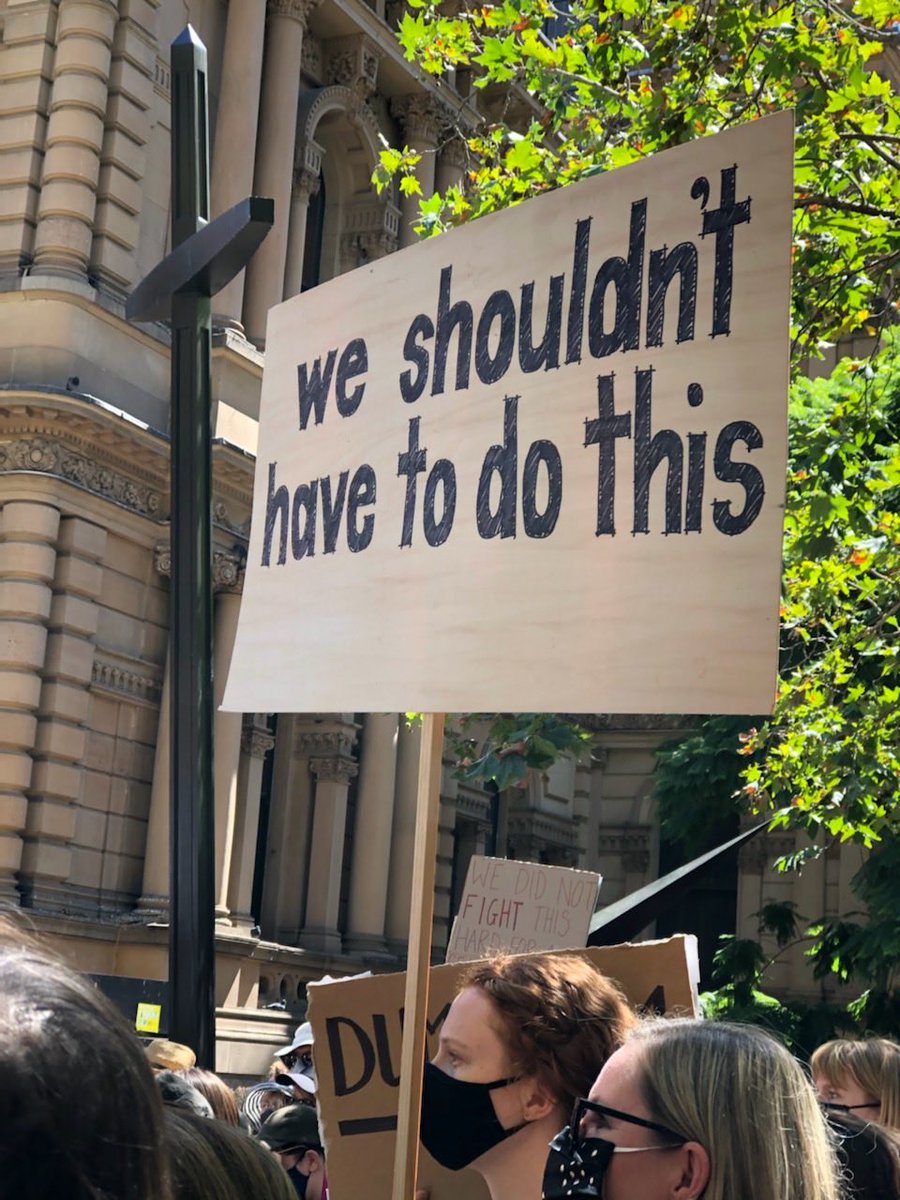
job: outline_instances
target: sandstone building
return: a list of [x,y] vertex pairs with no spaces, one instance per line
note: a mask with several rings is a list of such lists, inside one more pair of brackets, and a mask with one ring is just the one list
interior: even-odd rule
[[[3,902],[22,907],[82,968],[99,974],[163,980],[166,970],[168,790],[169,344],[165,325],[135,326],[124,319],[125,296],[167,252],[169,235],[170,43],[189,19],[208,47],[212,214],[252,193],[275,197],[276,225],[247,269],[213,303],[215,664],[220,694],[234,639],[247,541],[267,311],[283,299],[411,243],[418,201],[375,192],[370,180],[382,140],[420,150],[419,180],[425,195],[463,179],[466,148],[453,137],[445,93],[405,62],[392,32],[404,5],[383,0],[0,0],[0,893]],[[396,714],[255,715],[217,714],[215,778],[219,1070],[258,1072],[303,1003],[306,979],[403,962],[407,932],[419,733]],[[672,732],[664,721],[597,716],[595,752],[497,800],[444,774],[434,935],[436,954],[446,942],[449,916],[471,852],[484,851],[601,870],[607,903],[657,877],[661,848],[650,777],[655,746]],[[757,839],[714,887],[718,909],[752,935],[762,899],[793,896],[808,915],[850,908],[851,856],[823,858],[796,881],[770,873],[782,841]],[[799,960],[788,962],[775,983],[797,994],[810,987]]]

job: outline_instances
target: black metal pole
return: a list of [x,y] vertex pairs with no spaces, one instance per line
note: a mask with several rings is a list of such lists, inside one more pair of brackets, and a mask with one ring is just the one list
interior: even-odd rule
[[[169,979],[171,1037],[194,1048],[200,1067],[215,1067],[214,853],[211,533],[210,300],[197,287],[175,294],[172,300],[171,629],[171,869]],[[172,156],[172,249],[199,231],[208,220],[208,179],[206,75],[206,49],[189,27],[171,46],[173,101]]]

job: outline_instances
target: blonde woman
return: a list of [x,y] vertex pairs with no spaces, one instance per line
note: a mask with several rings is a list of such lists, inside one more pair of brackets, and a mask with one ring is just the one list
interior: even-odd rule
[[824,1116],[802,1069],[783,1046],[756,1028],[697,1020],[655,1020],[641,1023],[602,1069],[587,1099],[578,1102],[570,1126],[553,1141],[543,1189],[546,1199],[604,1196],[604,1200],[811,1200],[838,1200],[838,1170]]
[[837,1040],[823,1044],[815,1051],[811,1060],[813,1080],[820,1101],[828,1107],[854,1112],[867,1121],[876,1121],[892,1129],[900,1130],[900,1046],[886,1039],[873,1038],[865,1041]]

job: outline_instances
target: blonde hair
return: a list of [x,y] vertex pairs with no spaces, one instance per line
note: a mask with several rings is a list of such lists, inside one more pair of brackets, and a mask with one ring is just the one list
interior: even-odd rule
[[627,1040],[641,1045],[637,1067],[643,1098],[653,1119],[705,1148],[710,1158],[710,1179],[702,1195],[707,1200],[839,1200],[838,1165],[824,1117],[802,1068],[781,1043],[755,1027],[693,1019],[673,1020],[650,1019],[642,1022]]
[[586,1095],[600,1067],[620,1045],[637,1018],[619,987],[581,956],[552,953],[535,953],[520,955],[500,955],[470,967],[460,980],[460,989],[473,986],[483,990],[495,1007],[500,1033],[506,1045],[513,1071],[540,1079],[557,1102],[568,1110],[577,1098]]
[[812,1054],[810,1066],[814,1077],[822,1077],[833,1086],[841,1087],[849,1080],[854,1081],[880,1104],[879,1123],[894,1129],[900,1129],[900,1046],[888,1039],[873,1038],[859,1041],[841,1039],[825,1043]]

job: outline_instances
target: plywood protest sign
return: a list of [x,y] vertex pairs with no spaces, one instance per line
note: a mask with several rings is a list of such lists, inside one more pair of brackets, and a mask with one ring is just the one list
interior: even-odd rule
[[469,961],[500,952],[520,953],[585,946],[601,880],[599,874],[569,868],[472,855],[457,914],[452,927],[446,957],[447,962]]
[[477,711],[764,712],[774,703],[785,469],[792,191],[792,113],[783,113],[702,139],[534,199],[353,271],[273,308],[269,318],[251,537],[238,632],[224,706],[237,711]]
[[[405,974],[390,974],[309,985],[309,1016],[314,1033],[320,1119],[325,1140],[330,1193],[337,1198],[365,1196],[367,1200],[390,1200],[400,1079],[399,1070]],[[695,938],[681,935],[664,941],[563,952],[582,954],[620,985],[632,1003],[675,1014],[693,1014],[696,1010],[698,970]],[[431,1190],[431,1200],[453,1200],[463,1195],[472,1200],[488,1197],[482,1178],[473,1171],[447,1172],[421,1151],[418,1182]],[[435,1055],[440,1029],[456,990],[465,964],[449,964],[431,969],[427,1026],[427,1057]]]

